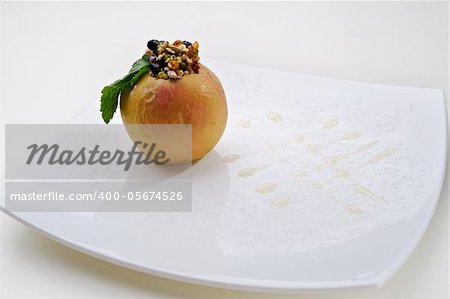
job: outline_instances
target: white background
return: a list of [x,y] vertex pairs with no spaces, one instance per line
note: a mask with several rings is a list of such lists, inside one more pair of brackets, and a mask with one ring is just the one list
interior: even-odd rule
[[[173,40],[177,38],[200,41],[201,56],[257,66],[352,80],[444,89],[448,95],[448,6],[446,2],[424,3],[365,2],[319,3],[96,3],[1,3],[0,4],[0,73],[1,121],[7,123],[68,123],[86,106],[99,99],[99,92],[104,85],[125,74],[132,62],[143,53],[147,40],[153,38]],[[2,213],[0,219],[0,286],[2,298],[33,298],[37,297],[78,298],[82,297],[103,298],[188,298],[272,298],[285,296],[273,294],[266,295],[202,287],[150,276],[122,268],[87,256],[42,237]],[[358,290],[312,296],[304,295],[299,298],[448,298],[448,181],[447,177],[438,208],[426,234],[413,255],[395,276],[381,289]],[[34,90],[35,97],[21,96],[30,94],[30,90]]]

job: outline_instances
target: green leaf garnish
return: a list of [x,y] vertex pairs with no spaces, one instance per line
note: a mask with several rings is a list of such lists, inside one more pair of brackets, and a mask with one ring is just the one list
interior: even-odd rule
[[131,89],[144,74],[149,72],[149,65],[145,54],[141,59],[137,60],[132,66],[129,72],[126,76],[103,88],[102,91],[100,110],[102,114],[102,117],[105,123],[109,123],[117,109],[118,103],[118,98],[122,91]]

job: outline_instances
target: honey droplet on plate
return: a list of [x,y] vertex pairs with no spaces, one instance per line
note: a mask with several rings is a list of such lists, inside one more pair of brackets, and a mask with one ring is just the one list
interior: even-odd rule
[[298,177],[305,177],[309,174],[305,171],[298,171],[297,174]]
[[346,208],[347,211],[351,213],[359,214],[362,213],[362,209],[359,208],[359,207],[351,205],[348,205]]
[[317,182],[313,182],[312,185],[317,189],[323,189],[323,185],[321,183]]
[[285,196],[276,199],[271,202],[272,205],[276,207],[281,207],[286,205],[291,201],[291,197],[289,196]]
[[385,159],[397,153],[397,150],[395,149],[388,149],[386,150],[376,154],[369,158],[368,162],[367,162],[368,164],[372,163],[376,163],[377,162]]
[[240,156],[236,154],[232,154],[225,156],[222,160],[226,163],[230,163],[236,161]]
[[248,120],[241,120],[239,123],[240,126],[244,128],[250,128],[251,126],[251,122]]
[[280,123],[282,120],[282,118],[280,114],[276,112],[271,112],[268,114],[268,118],[272,121],[278,123]]
[[360,131],[351,131],[353,132],[348,132],[343,135],[342,139],[346,140],[350,140],[359,138],[362,134],[362,132]]
[[316,144],[308,143],[310,144],[306,144],[305,147],[307,150],[312,151],[316,151],[320,150],[321,146],[317,144]]
[[257,169],[253,168],[245,168],[241,170],[238,175],[242,177],[248,177],[254,175],[256,173]]
[[331,156],[326,158],[325,160],[326,164],[331,165],[329,166],[334,166],[339,162],[345,158],[343,155],[338,155],[336,156]]
[[267,148],[270,150],[275,150],[277,148],[287,144],[290,140],[286,140],[279,143],[270,145]]
[[333,128],[337,126],[339,122],[337,119],[331,119],[323,123],[323,128],[325,129],[329,129]]
[[369,149],[376,145],[378,142],[379,141],[375,141],[367,143],[361,145],[360,147],[359,145],[358,152],[361,152]]
[[336,170],[336,177],[341,178],[347,178],[349,177],[349,173],[345,170],[341,169],[337,169],[339,170]]
[[264,183],[256,188],[256,192],[265,194],[268,193],[273,192],[275,190],[277,185],[273,183]]
[[302,135],[294,135],[292,139],[293,140],[297,142],[303,142],[304,140],[304,136]]
[[378,203],[386,203],[386,201],[382,196],[378,195],[371,191],[367,188],[361,185],[357,184],[355,184],[354,188],[356,192],[371,199],[372,200]]

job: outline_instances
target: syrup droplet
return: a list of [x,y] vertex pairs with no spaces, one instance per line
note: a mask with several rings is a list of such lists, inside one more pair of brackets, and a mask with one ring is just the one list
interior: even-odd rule
[[377,162],[385,159],[397,153],[397,150],[395,149],[388,149],[386,150],[376,154],[369,158],[368,162],[367,162],[368,164],[372,163],[376,163]]
[[228,155],[224,157],[223,156],[223,161],[226,163],[230,163],[236,161],[240,156],[236,154],[232,154]]
[[369,149],[376,145],[378,142],[379,141],[375,141],[367,143],[361,145],[360,147],[359,145],[358,152],[361,152]]
[[251,122],[248,120],[241,120],[239,123],[240,126],[244,128],[250,128],[251,126]]
[[348,132],[343,135],[342,139],[346,140],[350,140],[359,138],[362,134],[362,132],[360,131],[351,131],[353,132]]
[[256,192],[266,194],[264,193],[269,193],[274,191],[275,190],[277,185],[273,183],[265,183],[256,188]]
[[326,164],[331,165],[329,166],[333,166],[335,165],[346,157],[342,156],[344,155],[339,155],[335,156],[331,156],[326,158],[325,160]]
[[362,209],[359,208],[359,207],[351,205],[348,205],[346,208],[347,211],[351,213],[359,214],[362,213]]
[[309,174],[305,171],[299,171],[297,174],[298,177],[305,177]]
[[320,150],[321,146],[317,144],[308,143],[310,144],[305,144],[306,149],[310,151],[316,151]]
[[276,199],[271,202],[272,205],[276,207],[281,207],[286,205],[291,201],[291,197],[289,196],[285,196]]
[[329,129],[333,128],[337,126],[339,122],[337,119],[331,119],[323,123],[323,128],[325,129]]
[[317,189],[323,189],[323,187],[321,183],[317,182],[313,182],[312,185]]
[[294,135],[292,139],[297,142],[303,142],[304,140],[304,136],[302,135]]
[[349,173],[345,170],[341,169],[337,169],[339,170],[336,170],[336,177],[341,178],[347,178],[349,177]]
[[238,175],[242,177],[248,177],[254,175],[256,173],[257,169],[253,168],[245,168],[241,170]]
[[378,203],[386,203],[386,201],[383,197],[378,195],[371,191],[367,188],[361,185],[357,184],[356,183],[354,187],[356,192],[371,199],[372,200]]
[[268,114],[268,118],[272,121],[278,123],[280,123],[282,120],[282,118],[280,114],[276,112],[271,112]]

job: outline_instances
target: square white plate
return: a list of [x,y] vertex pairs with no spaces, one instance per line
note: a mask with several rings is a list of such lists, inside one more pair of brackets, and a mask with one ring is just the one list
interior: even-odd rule
[[[424,233],[436,206],[444,177],[447,151],[446,113],[443,94],[440,90],[399,87],[344,81],[248,67],[209,60],[203,60],[220,78],[226,91],[229,108],[229,121],[224,135],[214,150],[191,168],[193,180],[193,213],[13,213],[4,209],[4,197],[0,208],[13,217],[63,244],[108,261],[151,274],[201,284],[240,289],[271,291],[305,291],[383,285],[408,258]],[[76,123],[101,123],[97,101],[77,119]],[[116,114],[114,121],[120,124],[120,115]]]

